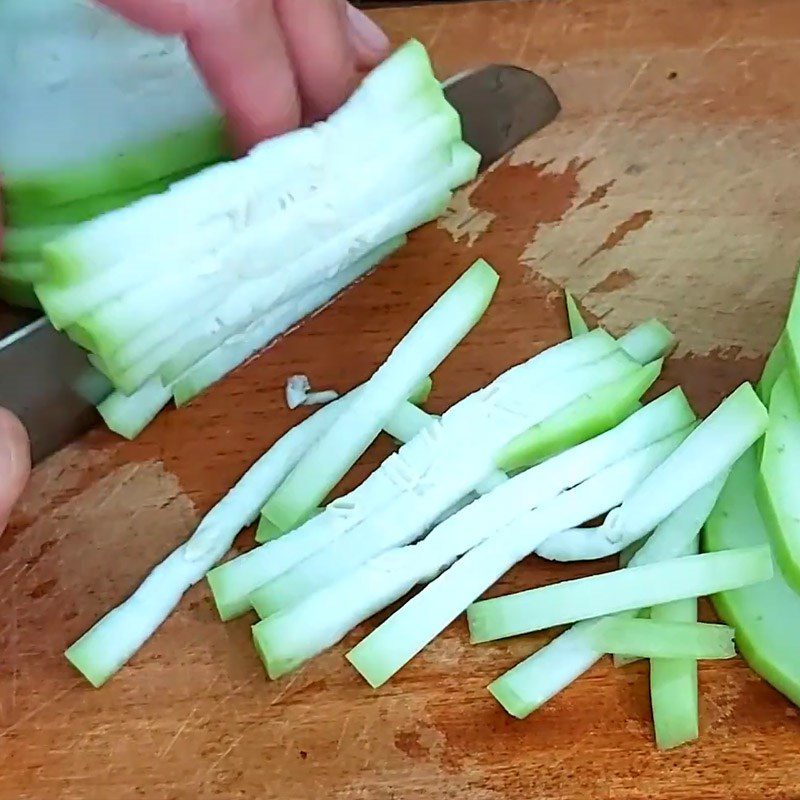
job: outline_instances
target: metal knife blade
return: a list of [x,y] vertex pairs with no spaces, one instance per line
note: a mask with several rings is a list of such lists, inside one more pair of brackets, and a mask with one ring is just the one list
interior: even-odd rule
[[37,463],[93,426],[99,419],[95,407],[111,390],[110,382],[89,364],[86,353],[50,325],[43,316],[17,329],[0,340],[0,405],[13,411],[21,420],[29,433],[33,462]]
[[560,102],[548,82],[535,73],[515,66],[496,64],[459,74],[443,83],[446,98],[456,109],[461,117],[464,140],[481,154],[480,170],[484,169],[514,148],[518,144],[553,121],[561,110]]
[[[41,317],[0,308],[0,357],[0,406],[10,409],[22,420],[31,438],[34,464],[92,427],[99,419],[94,407],[112,390],[108,380],[88,364],[86,353]],[[547,82],[536,74],[514,66],[491,65],[455,76],[443,83],[445,96],[461,115],[464,139],[481,154],[481,169],[487,167],[526,138],[551,122],[560,112],[559,101]]]

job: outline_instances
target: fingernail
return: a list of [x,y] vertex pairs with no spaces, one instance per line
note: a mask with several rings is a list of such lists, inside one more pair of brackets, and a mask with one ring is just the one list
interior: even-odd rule
[[348,3],[347,8],[347,15],[352,33],[365,48],[377,55],[382,55],[390,48],[390,41],[382,29],[363,12]]

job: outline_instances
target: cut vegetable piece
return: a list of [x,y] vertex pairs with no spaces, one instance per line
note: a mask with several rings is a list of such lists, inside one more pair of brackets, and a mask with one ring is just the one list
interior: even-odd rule
[[53,226],[51,227],[7,228],[3,235],[3,242],[2,255],[5,260],[14,262],[23,261],[40,261],[42,257],[41,248],[47,243],[65,234],[70,228],[63,226]]
[[[522,718],[531,713],[595,664],[603,654],[594,649],[590,644],[589,635],[599,620],[588,620],[577,624],[497,679],[489,686],[489,690],[510,714]],[[646,541],[630,562],[630,566],[642,566],[684,555],[688,546],[696,539],[702,526],[715,504],[723,481],[716,485],[711,484],[695,494],[665,520]],[[636,612],[630,611],[619,616],[636,617]]]
[[[301,423],[290,430],[268,450],[234,489],[251,499],[261,492],[257,510],[263,505],[264,499],[272,493],[308,449],[331,425],[335,423],[362,387],[358,387],[342,398],[320,409]],[[217,606],[223,619],[239,615],[249,608],[245,593],[243,597],[244,607],[240,610],[232,608],[239,596],[235,582],[246,575],[246,569],[239,576],[243,563],[247,564],[249,553],[219,567],[208,575]],[[218,534],[214,525],[201,526],[187,545],[187,559],[203,559],[207,550],[214,549]],[[248,514],[236,532],[254,521],[257,512],[250,516],[250,505],[247,509]],[[420,390],[416,387],[414,394],[418,400]],[[270,548],[256,548],[256,552]],[[232,574],[232,582],[226,577]],[[282,546],[277,542],[279,552]]]
[[395,347],[389,357],[368,382],[356,402],[331,430],[314,445],[266,504],[262,513],[280,529],[289,530],[325,497],[379,433],[390,413],[421,379],[435,369],[480,319],[492,298],[499,279],[496,272],[484,261],[478,261],[430,308]]
[[504,448],[498,459],[499,468],[509,472],[535,464],[572,446],[611,429],[631,414],[639,405],[639,399],[655,381],[660,373],[663,362],[658,361],[641,368],[632,374],[591,391],[554,415],[544,420],[517,437]]
[[565,290],[564,292],[570,332],[573,337],[587,333],[589,328],[582,315],[573,296],[569,291]]
[[[261,649],[266,655],[266,666],[271,677],[279,677],[282,663],[297,664],[332,645],[358,623],[402,596],[416,583],[431,580],[460,556],[496,534],[501,536],[504,525],[530,509],[553,501],[561,491],[582,481],[625,455],[662,438],[670,429],[669,423],[658,421],[668,405],[675,405],[678,395],[674,394],[640,413],[639,419],[630,421],[625,431],[615,431],[605,435],[605,442],[589,442],[509,480],[489,494],[469,504],[442,522],[420,543],[388,551],[285,610],[280,608],[273,590],[278,582],[256,591],[249,600],[265,622],[256,627]],[[639,441],[632,435],[637,424]]]
[[[611,653],[612,661],[615,668],[621,668],[645,659],[638,656],[616,653]],[[650,609],[642,609],[635,615],[628,613],[617,615],[614,617],[601,618],[604,619],[634,619],[638,618],[645,619],[650,619]],[[636,544],[642,544],[644,540],[640,540]],[[685,555],[689,553],[681,553],[681,555]],[[621,565],[622,568],[627,565]]]
[[[493,473],[496,449],[536,421],[552,413],[585,391],[589,377],[599,385],[636,367],[607,333],[598,329],[582,337],[564,342],[509,370],[485,388],[474,393],[450,408],[437,423],[402,447],[396,455],[390,457],[355,490],[331,503],[321,515],[278,540],[237,558],[217,571],[214,593],[224,614],[243,614],[249,607],[248,594],[353,530],[367,527],[374,512],[390,510],[395,535],[410,542],[422,535],[430,524]],[[559,392],[540,393],[541,383],[559,376]],[[415,492],[414,475],[426,475],[425,493]],[[590,374],[573,375],[589,363]],[[458,453],[459,471],[450,467]]]
[[[274,277],[267,277],[241,284],[227,296],[221,306],[212,306],[197,317],[169,321],[170,331],[156,330],[152,338],[160,342],[142,354],[142,345],[135,341],[114,356],[116,366],[115,383],[125,392],[133,391],[147,378],[158,372],[165,383],[171,383],[198,360],[256,320],[285,294],[301,293],[324,272],[334,276],[339,265],[348,263],[360,253],[366,253],[371,243],[400,234],[437,216],[447,203],[450,193],[449,184],[456,185],[466,177],[456,179],[449,173],[433,180],[374,215],[359,222],[354,228],[341,232],[293,264],[291,270],[284,270],[279,280]],[[76,295],[70,299],[74,314],[78,304],[88,305],[98,302],[98,294],[91,298]],[[470,153],[464,155],[464,164],[457,169],[473,170],[477,165],[477,154],[464,146]],[[101,292],[115,292],[119,289],[105,286]],[[114,274],[108,280],[116,288]],[[138,360],[134,359],[133,350],[137,352]]]
[[162,408],[167,405],[172,396],[171,388],[164,387],[159,378],[153,378],[132,395],[128,396],[116,391],[111,394],[96,407],[98,411],[110,430],[130,440],[134,439],[155,417]]
[[640,363],[645,364],[656,359],[666,357],[673,349],[676,342],[675,336],[657,319],[652,319],[635,327],[619,339],[620,346],[633,358]]
[[735,656],[733,640],[734,632],[732,628],[725,625],[680,621],[633,619],[608,617],[595,627],[590,637],[593,648],[608,653],[628,654],[657,659],[726,659]]
[[[447,459],[447,432],[436,433],[442,423],[432,423],[421,436],[430,440],[427,450],[442,452],[433,460],[437,473],[402,461],[396,467],[400,479],[412,492],[412,497],[403,496],[399,505],[390,504],[348,535],[346,547],[335,541],[290,569],[263,588],[260,594],[263,607],[269,606],[272,613],[287,608],[311,592],[348,574],[361,564],[391,548],[405,545],[419,538],[433,523],[437,515],[451,506],[476,486],[476,475],[487,476],[486,460],[491,454],[479,449],[475,468],[469,465],[471,444],[452,442],[460,475],[448,476],[436,474],[444,471],[443,457]],[[546,402],[552,407],[562,406],[598,378],[598,372],[607,368],[614,371],[636,369],[628,357],[619,353],[598,363],[575,370],[562,378],[547,394]],[[536,413],[536,403],[531,403],[527,413]],[[481,419],[486,436],[489,419]],[[405,519],[402,525],[397,524],[398,517]],[[475,437],[472,432],[464,431],[465,435]],[[500,408],[508,408],[500,399]]]
[[553,542],[540,549],[541,556],[552,560],[567,561],[606,557],[620,551],[623,547],[648,533],[698,489],[728,471],[742,453],[760,438],[766,428],[766,411],[750,385],[744,384],[727,398],[697,428],[682,446],[654,472],[620,508],[613,511],[599,528],[583,531]]
[[763,403],[768,406],[774,386],[780,376],[788,366],[788,359],[786,354],[787,340],[787,336],[784,331],[780,337],[774,348],[767,359],[761,378],[757,386],[757,391]]
[[535,549],[542,540],[556,532],[585,522],[616,504],[681,441],[685,433],[679,432],[639,451],[604,469],[574,488],[562,493],[540,507],[520,516],[502,530],[472,549],[407,603],[347,654],[347,658],[373,688],[382,685],[459,615],[465,608],[515,564]]
[[472,643],[487,642],[581,620],[742,587],[769,579],[773,573],[769,547],[760,546],[731,551],[678,558],[672,560],[564,582],[475,603],[467,610]]
[[[172,385],[176,406],[184,405],[221,378],[237,367],[255,353],[265,347],[278,336],[288,330],[300,320],[320,309],[334,298],[337,294],[357,280],[406,242],[406,236],[400,236],[388,241],[349,268],[340,272],[332,279],[314,287],[257,322],[244,334],[230,339],[191,368]],[[430,392],[430,380],[422,384]]]
[[788,372],[784,372],[776,382],[771,395],[769,411],[769,424],[763,446],[760,471],[756,494],[760,510],[769,535],[776,561],[780,568],[784,579],[795,591],[800,592],[800,497],[797,491],[797,477],[800,464],[800,402]]
[[[699,738],[698,672],[695,658],[662,659],[652,658],[650,664],[650,686],[652,710],[656,741],[658,749],[669,749]],[[672,624],[690,624],[698,622],[698,602],[694,597],[652,607],[651,617],[654,621]],[[684,549],[683,555],[696,555],[699,551],[699,537]]]
[[[215,169],[209,176],[197,176],[142,204],[143,213],[128,209],[46,247],[45,256],[57,272],[91,280],[114,271],[115,282],[70,311],[82,314],[159,273],[158,265],[167,258],[174,262],[173,269],[187,282],[214,271],[228,276],[232,286],[240,279],[273,276],[269,305],[285,299],[314,277],[298,269],[279,271],[278,264],[293,262],[348,230],[351,250],[326,262],[325,270],[350,261],[386,239],[406,230],[365,229],[349,230],[375,215],[390,209],[410,193],[415,195],[418,216],[424,210],[435,178],[437,191],[452,188],[475,174],[477,156],[464,160],[465,151],[474,152],[460,141],[460,119],[438,90],[442,110],[406,132],[402,116],[395,118],[394,138],[400,138],[392,160],[386,160],[385,149],[373,143],[361,150],[359,171],[338,153],[330,169],[320,171],[318,164],[300,163],[287,172],[287,163],[265,165],[255,151],[235,165]],[[167,229],[159,240],[149,231],[150,247],[138,247],[109,261],[93,251],[86,253],[86,243],[105,229],[120,228],[120,218],[141,224],[151,208],[173,220],[177,234]],[[78,303],[76,298],[55,295],[50,300],[62,315]],[[207,218],[186,229],[185,217],[194,218],[198,204]],[[318,149],[323,133],[305,130],[305,138]],[[349,173],[349,193],[338,192],[340,173]],[[218,205],[220,193],[229,207],[211,213],[204,207]],[[355,119],[350,119],[347,127],[356,138]],[[174,200],[184,195],[188,211]],[[287,146],[297,135],[287,134]],[[205,197],[212,188],[217,196]],[[452,173],[453,186],[446,185]]]
[[[723,620],[736,629],[736,646],[752,668],[762,677],[796,705],[800,706],[800,596],[791,589],[776,566],[771,580],[743,588],[719,593],[712,597],[713,604]],[[755,490],[758,473],[758,464],[755,449],[751,449],[736,464],[714,510],[706,524],[703,542],[706,551],[723,551],[766,544],[770,539],[756,503]]]

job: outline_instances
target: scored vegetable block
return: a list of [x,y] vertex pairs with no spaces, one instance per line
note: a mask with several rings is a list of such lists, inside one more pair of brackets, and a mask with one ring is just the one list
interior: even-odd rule
[[768,531],[776,560],[787,583],[796,591],[800,592],[800,494],[797,490],[798,470],[800,463],[800,402],[789,373],[787,370],[776,380],[770,397],[769,424],[764,442],[756,494],[760,510]]
[[160,178],[218,160],[226,154],[221,116],[179,37],[155,35],[130,24],[98,3],[82,0],[3,0],[0,6],[0,162],[6,198],[12,209],[18,204],[30,208],[53,208],[84,198],[132,189]]
[[[156,375],[165,386],[176,382],[202,360],[232,340],[250,334],[264,316],[335,279],[372,250],[441,214],[447,206],[453,189],[476,175],[480,157],[461,140],[460,118],[446,100],[422,46],[411,41],[366,78],[347,103],[325,123],[264,142],[240,160],[210,168],[153,196],[80,226],[44,247],[43,254],[51,272],[35,289],[52,323],[90,346],[98,364],[119,391],[130,396]],[[341,194],[342,181],[347,180],[348,192]]]
[[[796,704],[800,706],[800,597],[787,583],[777,565],[770,580],[742,588],[715,594],[711,600],[724,621],[735,628],[737,647],[752,668],[768,682]],[[770,540],[756,501],[756,486],[758,478],[758,459],[753,447],[736,464],[706,525],[703,540],[704,549],[712,552],[764,545]]]

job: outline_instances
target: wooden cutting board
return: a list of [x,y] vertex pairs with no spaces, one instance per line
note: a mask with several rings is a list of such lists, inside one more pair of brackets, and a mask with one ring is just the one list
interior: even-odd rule
[[[167,412],[134,444],[98,430],[40,466],[0,546],[0,799],[89,800],[244,798],[299,800],[326,798],[499,800],[505,798],[652,800],[800,798],[800,725],[796,710],[738,660],[700,666],[702,739],[670,754],[654,750],[644,665],[616,671],[605,661],[525,722],[509,719],[485,690],[486,683],[548,639],[548,634],[471,648],[461,619],[380,692],[369,689],[342,657],[374,622],[285,681],[267,683],[249,641],[249,620],[219,624],[204,585],[191,590],[177,612],[125,670],[100,692],[89,689],[60,656],[65,646],[133,588],[152,564],[174,547],[260,452],[300,417],[283,406],[282,386],[289,373],[306,371],[318,386],[346,388],[365,378],[423,309],[477,256],[487,257],[503,274],[497,299],[481,324],[438,372],[429,408],[437,412],[515,363],[566,335],[560,286],[568,282],[590,314],[615,332],[654,314],[675,329],[682,343],[662,385],[681,382],[702,412],[742,380],[755,378],[781,325],[800,244],[798,143],[800,139],[800,5],[794,0],[584,0],[580,2],[496,2],[382,10],[375,14],[397,43],[413,35],[428,45],[442,76],[481,62],[506,61],[534,68],[550,80],[564,103],[563,117],[458,197],[450,218],[415,234],[403,252],[327,310],[180,413]],[[610,566],[566,568],[530,559],[493,590],[496,594]],[[351,487],[390,450],[380,440],[345,481]]]

